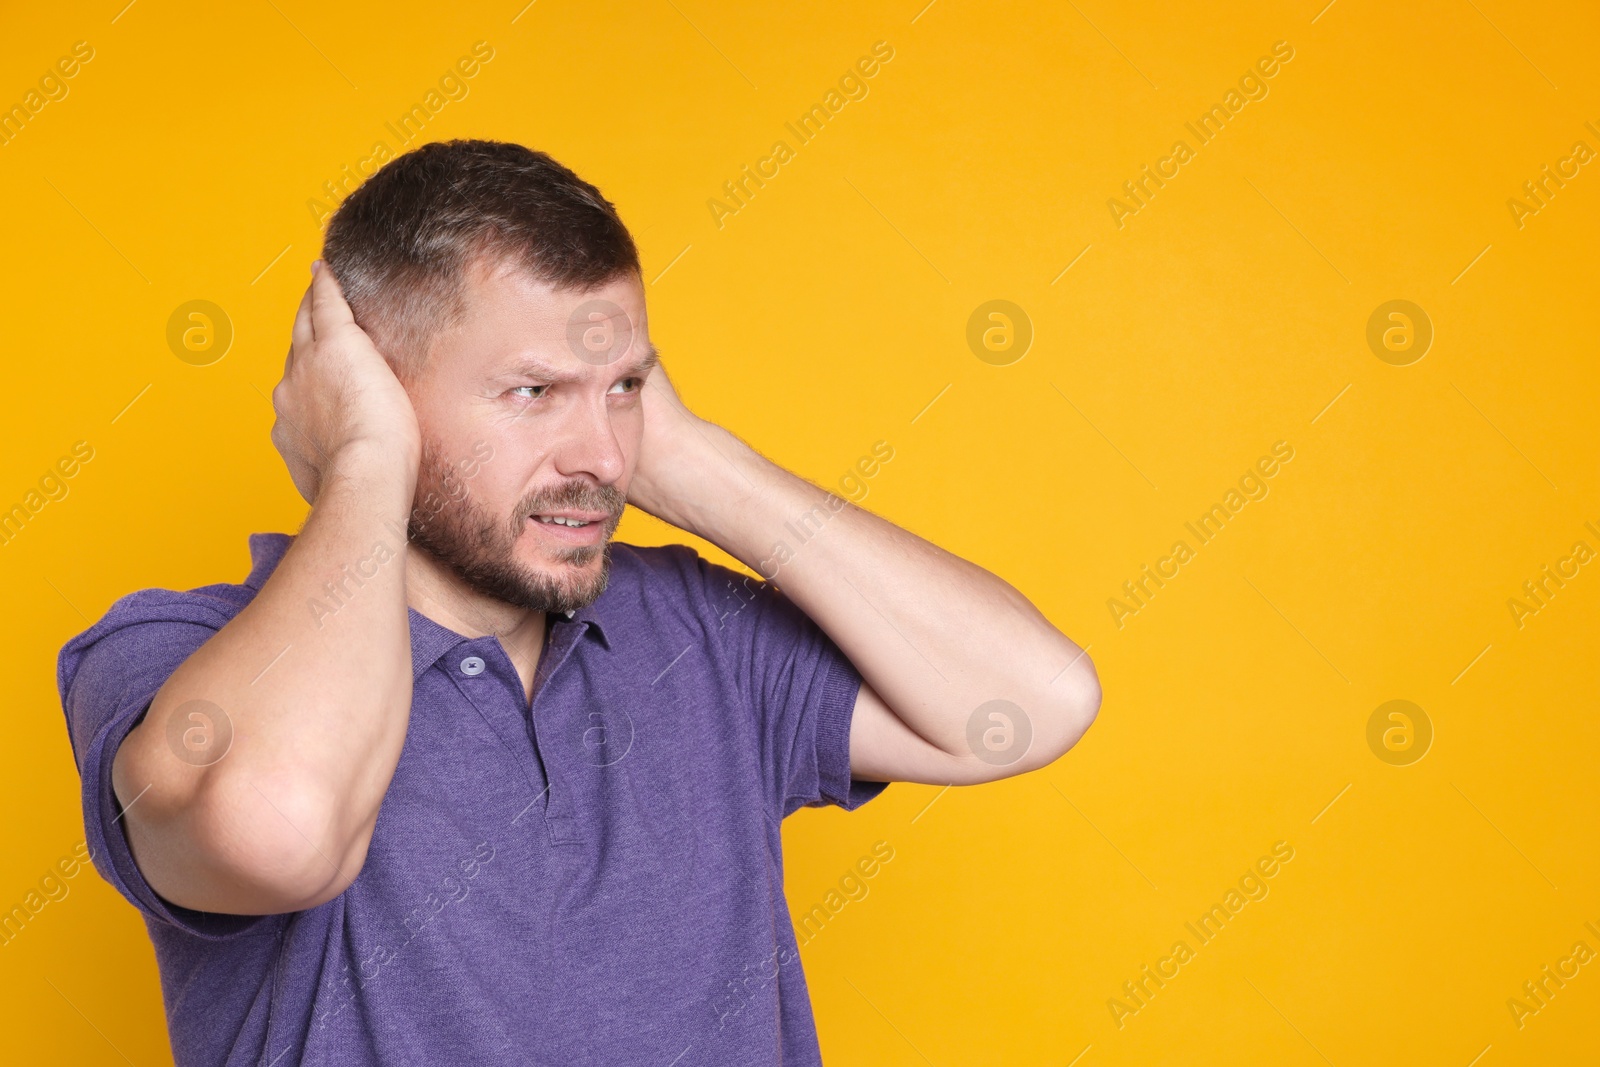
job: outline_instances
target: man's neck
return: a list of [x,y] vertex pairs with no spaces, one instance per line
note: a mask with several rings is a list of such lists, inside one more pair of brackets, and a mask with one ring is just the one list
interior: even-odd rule
[[451,571],[425,550],[413,543],[407,550],[406,591],[408,606],[447,629],[471,638],[493,635],[497,637],[519,674],[525,692],[531,701],[534,678],[544,641],[547,624],[546,614],[511,605],[480,593],[467,586]]

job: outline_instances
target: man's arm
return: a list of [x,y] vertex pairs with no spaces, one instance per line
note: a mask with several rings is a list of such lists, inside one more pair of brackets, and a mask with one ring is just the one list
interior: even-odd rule
[[[415,488],[421,442],[408,398],[384,360],[353,320],[330,270],[320,268],[296,317],[291,354],[273,400],[280,417],[272,435],[300,491],[314,506],[298,537],[254,599],[178,668],[157,693],[145,717],[119,746],[112,779],[140,871],[161,896],[179,906],[219,913],[273,914],[310,908],[341,893],[360,871],[382,799],[400,755],[408,724],[412,681],[405,585],[406,525]],[[334,615],[317,619],[307,606],[345,578],[344,567],[371,555],[380,542],[392,553]],[[173,732],[216,726],[217,708],[232,727],[232,744],[216,762],[172,747]]]
[[774,545],[793,542],[792,528],[821,528],[785,561],[775,579],[785,592],[842,650],[864,678],[851,728],[851,774],[864,780],[967,784],[990,781],[1040,768],[1063,755],[1091,725],[1100,704],[1100,686],[1091,660],[1011,585],[977,566],[820,489],[768,461],[732,434],[687,412],[660,369],[647,382],[645,441],[629,501],[723,549],[752,569],[770,576]]

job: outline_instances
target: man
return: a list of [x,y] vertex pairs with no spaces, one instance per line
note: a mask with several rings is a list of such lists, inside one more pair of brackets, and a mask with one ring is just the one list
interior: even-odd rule
[[[298,535],[253,534],[253,568],[243,583],[131,593],[61,651],[60,685],[80,769],[88,840],[102,874],[141,910],[155,946],[178,1064],[817,1064],[819,1049],[782,882],[780,821],[803,805],[857,808],[895,781],[969,785],[1037,769],[1064,754],[1094,720],[1100,694],[1091,661],[1006,582],[782,470],[679,402],[650,341],[638,251],[611,203],[551,157],[513,144],[463,141],[427,145],[386,165],[338,208],[294,323],[272,438],[311,511]],[[749,579],[678,544],[650,549],[610,541],[627,502],[721,547],[774,582]],[[959,502],[975,523],[1007,522],[1003,505]]]

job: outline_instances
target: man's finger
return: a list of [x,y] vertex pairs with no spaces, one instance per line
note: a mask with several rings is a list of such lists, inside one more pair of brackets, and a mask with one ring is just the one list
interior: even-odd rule
[[302,347],[310,345],[314,340],[314,333],[311,314],[313,288],[309,285],[297,310],[292,327],[292,347]]
[[315,267],[311,291],[311,318],[315,335],[319,337],[332,333],[338,326],[353,323],[353,314],[332,272],[323,261],[318,261]]

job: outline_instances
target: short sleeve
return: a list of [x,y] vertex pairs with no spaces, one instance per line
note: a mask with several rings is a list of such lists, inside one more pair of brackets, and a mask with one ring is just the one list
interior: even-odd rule
[[102,619],[64,645],[58,661],[58,685],[82,785],[81,796],[87,845],[98,872],[148,919],[211,940],[260,929],[281,917],[224,915],[196,911],[167,902],[153,890],[136,864],[126,834],[122,810],[112,786],[112,766],[119,746],[146,713],[157,691],[179,666],[237,613],[238,605],[205,593],[150,589],[131,594],[114,603]]
[[742,698],[754,710],[760,734],[760,757],[767,790],[780,819],[805,806],[833,805],[852,811],[884,791],[888,783],[853,779],[850,773],[850,727],[862,677],[837,644],[775,585],[697,558],[709,602],[714,606],[712,628],[725,647]]

